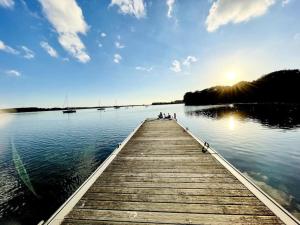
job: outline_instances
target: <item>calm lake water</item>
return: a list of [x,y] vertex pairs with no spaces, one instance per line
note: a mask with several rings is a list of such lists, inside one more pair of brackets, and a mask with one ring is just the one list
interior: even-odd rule
[[54,212],[101,163],[130,132],[143,120],[148,117],[155,117],[159,112],[172,113],[176,112],[178,120],[192,131],[198,137],[210,143],[210,145],[241,171],[252,178],[259,186],[291,212],[299,218],[300,202],[300,107],[296,105],[256,105],[188,107],[181,105],[162,105],[158,106],[112,109],[103,111],[91,110],[80,110],[75,114],[66,115],[59,111],[16,114],[0,114],[0,224],[36,224],[40,221],[48,219]]

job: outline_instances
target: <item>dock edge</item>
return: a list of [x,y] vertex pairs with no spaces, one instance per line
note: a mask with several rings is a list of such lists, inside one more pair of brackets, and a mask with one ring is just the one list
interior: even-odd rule
[[[230,163],[221,155],[215,150],[211,147],[209,147],[208,152],[217,160],[235,177],[244,185],[263,203],[278,217],[286,224],[291,225],[299,225],[300,221],[284,208],[271,197],[266,193],[259,187],[248,177],[246,176],[242,173]],[[186,128],[181,123],[177,121],[178,124],[190,135],[203,146],[204,146],[204,141],[197,137]]]
[[147,120],[143,120],[123,141],[100,165],[85,181],[64,203],[46,222],[42,223],[42,221],[38,224],[41,225],[58,225],[62,223],[65,217],[73,208],[82,197],[94,183],[103,172],[109,165],[117,155],[123,148],[131,138],[139,129],[144,123]]

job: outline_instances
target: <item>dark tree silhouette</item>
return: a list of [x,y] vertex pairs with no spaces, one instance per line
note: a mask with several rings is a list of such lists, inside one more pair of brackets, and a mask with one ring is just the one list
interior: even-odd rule
[[251,82],[243,81],[236,84],[232,86],[217,86],[202,90],[202,91],[191,92],[187,92],[184,96],[184,101],[185,105],[204,105],[213,104],[236,103],[251,103],[255,102],[260,103],[281,102],[294,103],[300,103],[300,70],[282,70],[280,71],[274,72],[263,76],[256,80]]

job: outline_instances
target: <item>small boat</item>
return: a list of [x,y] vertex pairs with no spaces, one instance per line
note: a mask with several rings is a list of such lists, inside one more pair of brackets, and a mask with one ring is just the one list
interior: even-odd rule
[[117,105],[117,100],[115,100],[115,104],[114,108],[117,109],[119,109],[121,107]]
[[67,106],[65,109],[64,111],[63,109],[63,113],[76,113],[76,110],[73,108],[69,108],[68,96],[66,95],[65,101],[64,105],[68,105]]
[[76,113],[76,110],[74,109],[67,109],[62,111],[64,112],[62,113]]
[[97,110],[101,111],[105,110],[105,107],[101,107],[101,101],[99,99],[99,108]]

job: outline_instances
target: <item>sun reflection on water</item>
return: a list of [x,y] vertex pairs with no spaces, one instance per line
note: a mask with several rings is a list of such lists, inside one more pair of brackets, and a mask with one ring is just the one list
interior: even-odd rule
[[0,128],[4,127],[5,126],[12,120],[12,116],[10,114],[3,112],[0,110]]
[[234,116],[232,114],[230,117],[229,115],[228,122],[228,127],[230,130],[234,130],[236,127],[236,121]]

